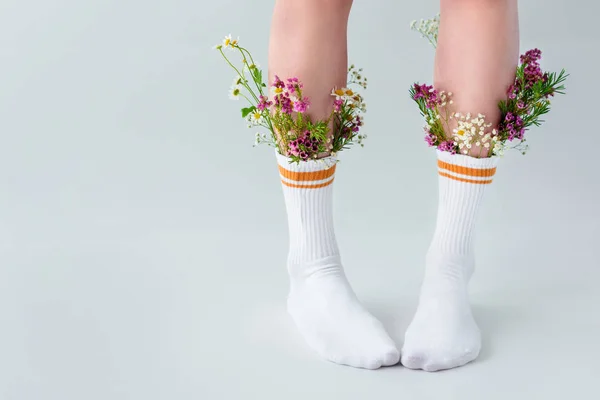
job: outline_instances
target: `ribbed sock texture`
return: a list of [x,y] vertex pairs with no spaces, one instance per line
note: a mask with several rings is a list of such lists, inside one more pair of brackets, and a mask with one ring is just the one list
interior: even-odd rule
[[480,159],[438,151],[439,199],[437,221],[434,236],[426,258],[426,270],[418,308],[414,318],[406,333],[402,357],[403,364],[410,368],[432,371],[451,368],[466,364],[476,358],[479,353],[481,345],[480,332],[473,318],[468,300],[467,284],[474,270],[474,257],[473,250],[474,228],[482,200],[486,189],[492,181],[498,161],[497,157]]
[[291,274],[300,273],[304,275],[310,274],[310,271],[306,271],[305,264],[328,257],[339,257],[339,252],[334,232],[332,207],[333,183],[336,167],[336,158],[328,158],[320,160],[290,164],[286,157],[278,155],[279,169],[287,209],[290,249],[288,256],[288,265]]
[[288,299],[288,311],[308,344],[324,358],[337,363],[363,368],[374,369],[386,365],[393,365],[399,361],[399,353],[379,321],[365,310],[350,287],[342,266],[334,231],[332,208],[333,182],[336,170],[336,159],[332,157],[319,160],[290,164],[289,159],[277,154],[279,169],[288,217],[290,247],[288,257],[288,270],[290,278],[290,293]]

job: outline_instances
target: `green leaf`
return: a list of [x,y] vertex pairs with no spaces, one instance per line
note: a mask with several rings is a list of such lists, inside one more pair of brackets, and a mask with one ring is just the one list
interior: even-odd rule
[[250,106],[252,107],[241,108],[242,118],[244,118],[248,116],[248,114],[249,114],[255,110],[257,108],[254,106]]
[[252,69],[252,74],[254,78],[255,82],[262,83],[262,71],[258,68],[254,67],[256,68]]

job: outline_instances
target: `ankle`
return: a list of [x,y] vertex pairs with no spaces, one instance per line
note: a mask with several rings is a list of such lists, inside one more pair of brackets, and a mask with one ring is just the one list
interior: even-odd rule
[[456,286],[462,285],[466,285],[469,281],[473,273],[475,262],[473,252],[462,254],[443,252],[434,249],[430,249],[426,257],[426,265],[425,278],[424,282],[429,285],[444,284],[442,285],[452,284]]
[[299,263],[295,262],[288,262],[288,274],[292,283],[302,284],[310,281],[324,279],[330,277],[336,277],[345,276],[339,255],[334,255],[310,261],[310,262],[307,261]]

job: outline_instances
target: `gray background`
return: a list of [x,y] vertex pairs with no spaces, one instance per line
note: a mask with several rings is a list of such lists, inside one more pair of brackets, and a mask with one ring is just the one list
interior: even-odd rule
[[[393,367],[373,372],[341,367],[318,360],[304,345],[284,311],[287,284],[285,265],[287,233],[284,205],[271,149],[252,148],[253,134],[238,117],[238,106],[226,98],[233,75],[211,47],[230,31],[241,38],[266,68],[271,1],[190,1],[150,2],[138,0],[2,0],[0,12],[0,400],[243,399],[371,399],[376,397],[418,399],[550,399],[595,397],[600,334],[598,241],[600,231],[597,147],[598,39],[596,3],[561,0],[521,3],[522,49],[541,47],[545,69],[569,69],[568,96],[558,98],[545,126],[530,133],[531,152],[525,157],[513,152],[503,160],[483,210],[477,244],[478,269],[471,287],[475,313],[484,333],[484,349],[478,362],[456,370],[433,374]],[[336,181],[335,214],[338,236],[348,274],[360,298],[385,324],[399,344],[415,307],[425,251],[433,228],[437,198],[435,155],[423,142],[420,116],[406,94],[412,80],[431,80],[433,49],[408,28],[410,20],[436,14],[437,2],[356,1],[350,20],[350,60],[364,67],[371,84],[367,94],[367,147],[342,153]]]

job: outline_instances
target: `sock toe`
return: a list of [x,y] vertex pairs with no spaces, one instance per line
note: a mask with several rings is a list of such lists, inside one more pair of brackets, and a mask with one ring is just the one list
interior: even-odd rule
[[421,369],[425,362],[425,356],[421,354],[418,354],[414,353],[412,354],[403,354],[401,358],[401,364],[405,367],[411,369]]
[[400,360],[400,352],[395,348],[391,348],[383,352],[384,353],[382,363],[383,366],[392,366],[397,364]]
[[380,359],[368,356],[363,356],[365,357],[361,357],[361,361],[362,367],[363,368],[371,370],[379,369],[382,365],[382,360]]
[[421,369],[424,371],[429,372],[435,372],[447,369],[453,368],[451,365],[442,363],[434,362],[428,362],[423,365]]

